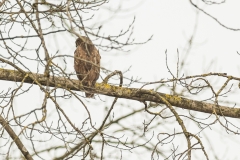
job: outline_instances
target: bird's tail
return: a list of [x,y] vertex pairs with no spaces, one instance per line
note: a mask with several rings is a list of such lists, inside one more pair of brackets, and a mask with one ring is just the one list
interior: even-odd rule
[[[84,87],[85,90],[90,91],[91,91],[91,88],[94,88],[95,84],[93,84],[85,83],[84,85],[88,87]],[[88,98],[90,98],[94,97],[94,94],[93,93],[89,93],[85,92],[85,96]]]
[[85,95],[87,98],[91,98],[95,96],[94,95],[93,93],[86,93],[85,91]]

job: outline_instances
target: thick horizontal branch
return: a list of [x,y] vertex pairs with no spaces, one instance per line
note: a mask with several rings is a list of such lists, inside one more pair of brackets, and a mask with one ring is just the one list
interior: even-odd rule
[[[114,86],[108,84],[102,83],[97,83],[93,92],[96,93],[109,96],[128,99],[135,100],[142,102],[147,101],[159,103],[164,103],[160,99],[153,95],[157,93],[160,96],[167,100],[171,105],[182,108],[200,112],[212,114],[212,113],[216,113],[217,115],[235,118],[240,118],[240,108],[235,108],[224,106],[217,106],[213,104],[189,99],[167,94],[156,92],[151,90],[147,90],[134,88],[129,88]],[[42,74],[30,73],[28,72],[24,73],[13,70],[4,69],[0,69],[0,80],[4,80],[16,82],[22,82],[25,77],[24,83],[36,84],[45,86],[47,83],[47,78]],[[60,77],[50,76],[48,86],[53,87],[67,89],[78,91],[84,91],[83,87],[80,85],[79,80],[75,80],[64,77]],[[26,79],[26,74],[28,76]]]

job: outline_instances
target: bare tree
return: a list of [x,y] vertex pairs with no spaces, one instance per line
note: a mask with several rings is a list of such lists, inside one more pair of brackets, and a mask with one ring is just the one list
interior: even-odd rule
[[[109,1],[103,0],[81,1],[77,0],[59,1],[35,0],[18,0],[14,1],[4,0],[0,4],[0,40],[0,60],[1,64],[0,75],[1,82],[0,103],[1,110],[0,119],[1,128],[0,141],[0,151],[2,158],[9,159],[38,159],[121,159],[131,158],[129,152],[133,152],[135,157],[146,157],[153,159],[192,159],[196,153],[199,159],[210,159],[202,139],[209,136],[201,136],[206,129],[218,124],[229,133],[238,134],[239,127],[235,123],[235,118],[240,118],[240,109],[228,101],[226,95],[234,94],[236,90],[232,84],[240,80],[238,76],[231,76],[226,73],[206,73],[198,75],[183,75],[185,60],[191,50],[197,26],[197,21],[191,37],[186,44],[185,53],[185,58],[176,62],[176,74],[171,70],[168,64],[168,53],[166,49],[166,66],[171,77],[152,82],[143,82],[136,78],[129,78],[124,75],[127,71],[112,70],[101,66],[96,66],[101,69],[100,80],[94,87],[87,91],[95,95],[95,99],[87,98],[82,94],[86,89],[80,81],[76,79],[76,74],[73,70],[73,64],[75,40],[84,36],[88,37],[101,52],[120,51],[127,51],[133,46],[144,44],[151,40],[151,35],[148,39],[141,41],[134,41],[133,32],[135,19],[117,34],[110,34],[105,32],[104,27],[106,20],[96,20],[99,10],[104,10],[112,15],[106,19],[111,20],[119,12],[128,12],[121,7],[122,1],[114,7],[106,7]],[[190,1],[195,8],[216,20],[215,18]],[[204,99],[193,100],[195,95],[202,96],[206,94],[211,95]],[[158,91],[163,88],[167,88],[173,94],[166,94]],[[220,87],[215,85],[215,76],[220,83]],[[190,128],[190,124],[198,127],[197,131]],[[147,86],[155,86],[152,90],[145,89]],[[138,84],[139,88],[132,88],[132,84]],[[35,101],[35,106],[29,105],[31,101]],[[181,146],[174,145],[180,142]],[[207,4],[212,4],[208,0]]]

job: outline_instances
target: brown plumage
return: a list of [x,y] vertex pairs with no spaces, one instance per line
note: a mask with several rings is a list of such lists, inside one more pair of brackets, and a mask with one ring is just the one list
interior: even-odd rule
[[[80,80],[85,87],[83,88],[86,90],[91,90],[91,88],[94,88],[96,82],[99,77],[100,71],[100,61],[101,57],[98,51],[95,47],[92,42],[88,37],[82,36],[83,37],[77,39],[75,43],[76,43],[76,47],[77,47],[74,53],[74,68],[77,74],[78,79]],[[85,92],[86,97],[93,97],[94,95],[95,94],[87,93]]]

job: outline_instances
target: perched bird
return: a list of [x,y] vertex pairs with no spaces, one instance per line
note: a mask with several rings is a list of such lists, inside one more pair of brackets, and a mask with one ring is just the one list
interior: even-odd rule
[[[74,68],[76,72],[78,78],[82,83],[84,87],[85,90],[88,91],[95,87],[95,84],[98,78],[99,78],[100,70],[100,61],[101,57],[98,50],[95,47],[92,42],[88,37],[82,36],[80,37],[82,38],[78,38],[75,43],[76,43],[76,49],[74,53]],[[94,94],[85,92],[86,97],[90,97],[89,98],[94,96]]]

